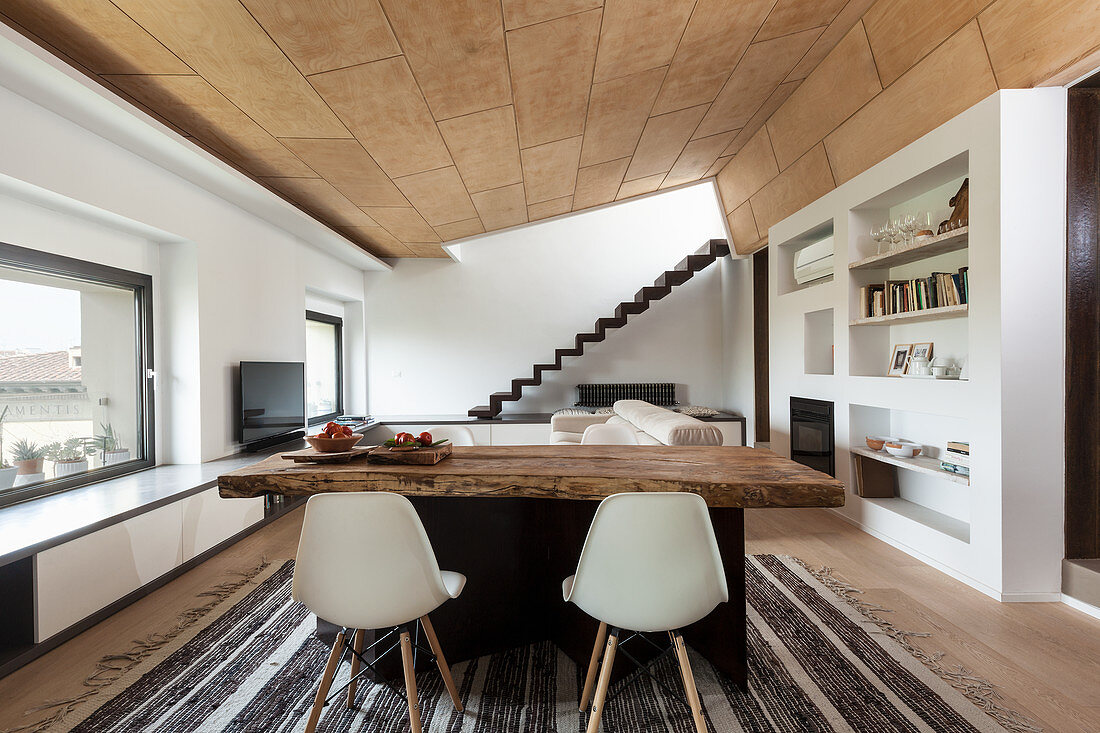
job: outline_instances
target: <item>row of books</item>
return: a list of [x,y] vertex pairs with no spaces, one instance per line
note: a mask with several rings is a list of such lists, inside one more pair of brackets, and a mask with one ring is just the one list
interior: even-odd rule
[[860,293],[861,317],[866,318],[957,305],[967,304],[969,299],[968,267],[961,267],[957,273],[935,272],[928,277],[908,280],[889,280],[882,284],[871,284],[862,288]]
[[940,465],[941,469],[965,476],[970,476],[970,468],[969,461],[970,455],[968,442],[963,442],[949,441],[942,456]]

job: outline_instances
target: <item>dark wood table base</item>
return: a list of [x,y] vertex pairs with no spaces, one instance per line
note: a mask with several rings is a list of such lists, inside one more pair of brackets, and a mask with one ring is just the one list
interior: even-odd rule
[[[584,670],[591,653],[599,623],[562,598],[561,582],[574,572],[598,501],[525,498],[410,497],[424,524],[442,569],[465,573],[468,582],[460,598],[448,601],[430,615],[448,661],[453,663],[549,639]],[[710,512],[725,566],[731,600],[683,632],[688,643],[723,673],[744,688],[746,681],[746,633],[744,548],[744,514],[741,508],[710,508]],[[379,667],[389,678],[400,673],[400,660],[390,656]],[[631,672],[632,665],[625,661],[615,665],[615,680]],[[631,654],[642,660],[653,655],[642,645],[631,647]]]

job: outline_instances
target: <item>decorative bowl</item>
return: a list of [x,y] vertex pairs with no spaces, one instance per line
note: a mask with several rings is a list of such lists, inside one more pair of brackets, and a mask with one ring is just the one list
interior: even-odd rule
[[879,451],[883,450],[884,443],[888,441],[897,441],[901,439],[886,436],[867,436],[865,439],[868,447],[872,450]]
[[909,458],[917,457],[922,451],[922,445],[917,443],[901,440],[887,441],[884,445],[885,450],[890,454],[898,457]]
[[320,453],[334,453],[348,451],[362,440],[364,436],[363,434],[354,433],[350,436],[337,438],[329,438],[322,436],[307,436],[305,439],[308,444]]

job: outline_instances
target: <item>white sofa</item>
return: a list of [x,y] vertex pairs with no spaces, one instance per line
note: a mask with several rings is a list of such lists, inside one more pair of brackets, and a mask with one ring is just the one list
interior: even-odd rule
[[634,430],[639,445],[706,446],[723,446],[723,433],[718,428],[700,420],[639,400],[621,400],[614,403],[612,414],[555,414],[551,419],[551,444],[580,444],[585,428],[591,425],[604,423],[624,425]]

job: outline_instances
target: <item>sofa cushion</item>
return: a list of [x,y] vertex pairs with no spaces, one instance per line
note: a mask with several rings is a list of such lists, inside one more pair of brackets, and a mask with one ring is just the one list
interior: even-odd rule
[[582,437],[582,433],[557,431],[551,432],[550,444],[580,444]]
[[617,416],[631,423],[637,428],[657,440],[657,444],[663,444],[673,446],[720,446],[723,442],[722,434],[718,429],[690,416],[682,415],[640,400],[620,400],[615,403],[614,408]]

